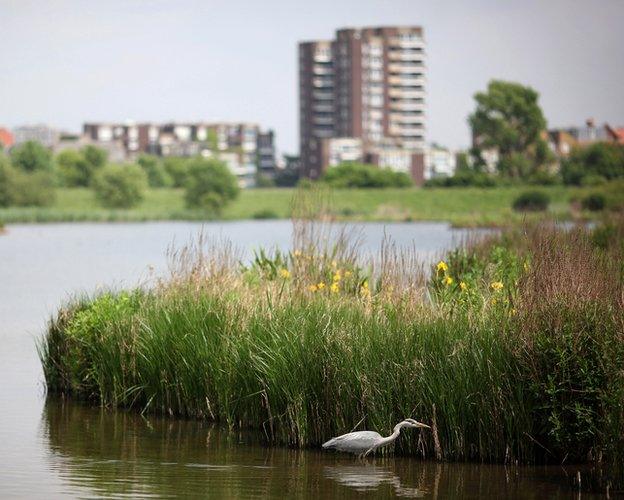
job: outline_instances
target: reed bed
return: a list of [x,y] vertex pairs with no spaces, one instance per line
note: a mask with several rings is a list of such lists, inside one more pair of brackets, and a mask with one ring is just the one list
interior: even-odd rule
[[569,229],[540,225],[467,242],[430,269],[418,264],[413,253],[386,243],[375,258],[367,258],[358,251],[358,237],[311,220],[320,215],[296,208],[295,236],[291,252],[259,252],[252,263],[241,264],[234,249],[222,244],[212,246],[200,238],[182,250],[172,250],[170,272],[151,287],[74,300],[54,316],[39,349],[49,391],[104,405],[222,422],[230,426],[259,428],[269,443],[314,447],[333,435],[357,428],[387,430],[408,415],[433,425],[433,432],[407,433],[396,445],[396,452],[439,459],[511,462],[602,462],[621,468],[624,445],[624,330],[622,317],[624,270],[624,223],[618,219],[591,230],[584,227]]

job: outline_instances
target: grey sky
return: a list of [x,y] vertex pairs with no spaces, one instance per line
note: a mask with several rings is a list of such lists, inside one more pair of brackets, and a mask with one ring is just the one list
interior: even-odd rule
[[77,131],[83,121],[146,120],[253,120],[276,130],[279,149],[294,153],[298,147],[296,43],[301,40],[331,38],[336,28],[348,26],[407,24],[423,25],[428,46],[428,138],[455,148],[468,145],[470,134],[465,120],[473,106],[472,95],[492,78],[515,80],[534,86],[541,94],[541,101],[550,126],[580,124],[588,117],[624,126],[624,0],[526,0],[522,1],[312,0],[304,2],[281,0],[246,1],[236,0],[122,1],[0,0],[0,127],[42,122]]

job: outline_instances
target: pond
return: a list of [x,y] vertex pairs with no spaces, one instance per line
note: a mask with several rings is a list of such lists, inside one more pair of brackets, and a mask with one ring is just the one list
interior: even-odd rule
[[[53,398],[46,402],[43,378],[36,350],[36,340],[43,334],[47,318],[69,297],[103,288],[130,286],[147,281],[167,269],[166,250],[172,242],[182,245],[201,231],[209,238],[228,239],[241,250],[242,258],[249,258],[256,247],[288,248],[293,234],[289,221],[244,221],[227,223],[183,223],[11,225],[0,238],[0,456],[0,496],[49,498],[106,496],[247,498],[270,497],[330,498],[397,496],[406,498],[491,497],[524,498],[568,498],[570,478],[576,472],[558,467],[513,467],[467,464],[438,464],[405,457],[377,457],[362,463],[350,457],[317,451],[264,446],[260,435],[244,431],[231,431],[203,422],[142,416],[128,412],[103,410]],[[365,250],[376,251],[384,238],[390,238],[400,246],[413,246],[425,261],[430,261],[465,237],[466,231],[455,230],[444,224],[420,223],[372,224],[359,224]]]

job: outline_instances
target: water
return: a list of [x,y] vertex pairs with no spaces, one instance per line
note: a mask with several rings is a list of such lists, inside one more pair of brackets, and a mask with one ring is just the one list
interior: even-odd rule
[[[46,319],[73,294],[109,287],[132,286],[166,270],[166,248],[174,240],[182,244],[201,229],[209,237],[229,238],[247,257],[259,246],[289,247],[292,234],[289,221],[257,221],[208,224],[180,223],[14,225],[0,239],[0,498],[66,498],[103,496],[244,498],[273,497],[326,498],[377,497],[438,498],[458,497],[569,498],[567,471],[561,468],[539,468],[430,463],[408,458],[375,458],[363,464],[347,456],[263,446],[261,436],[252,433],[227,431],[203,422],[142,417],[133,413],[108,411],[59,400],[46,401],[35,343],[44,330]],[[401,245],[414,245],[425,259],[431,259],[464,235],[444,224],[404,224],[363,224],[364,250],[377,250],[385,234]]]

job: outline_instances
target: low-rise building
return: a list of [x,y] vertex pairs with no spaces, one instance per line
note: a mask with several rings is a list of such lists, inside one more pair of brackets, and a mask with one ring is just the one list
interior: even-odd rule
[[15,139],[12,133],[8,129],[0,127],[0,149],[7,149],[11,147],[15,143]]
[[18,145],[30,141],[38,142],[49,148],[53,148],[58,140],[60,134],[59,131],[44,124],[38,124],[36,125],[31,125],[21,126],[13,129],[14,141],[14,145]]

